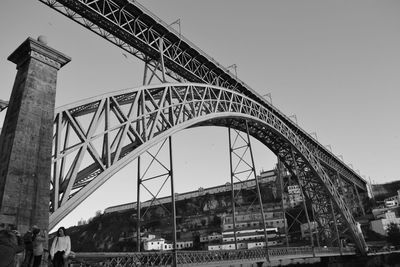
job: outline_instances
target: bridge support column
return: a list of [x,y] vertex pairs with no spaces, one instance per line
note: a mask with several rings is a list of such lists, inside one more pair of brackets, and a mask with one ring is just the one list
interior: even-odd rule
[[[137,251],[140,252],[141,236],[140,238],[142,222],[147,218],[160,220],[163,223],[170,224],[170,222],[165,221],[164,217],[170,219],[166,216],[171,215],[171,226],[172,224],[171,236],[173,244],[173,257],[171,262],[173,267],[177,266],[177,240],[176,209],[176,198],[174,186],[172,143],[172,137],[170,136],[163,141],[155,151],[148,150],[140,156],[138,156],[137,169],[138,180],[137,183],[137,234]],[[167,193],[168,179],[170,184],[171,203],[163,203],[159,201],[159,193]],[[156,204],[163,209],[164,214],[159,217],[159,215],[152,214],[151,210]],[[141,203],[142,191],[147,192],[151,198],[150,203]],[[166,158],[160,156],[169,154]],[[140,211],[143,207],[144,212]]]
[[137,163],[137,207],[136,206],[137,210],[137,252],[140,252],[141,250],[141,210],[140,193],[140,189],[142,182],[141,176],[140,161],[140,156],[138,156]]
[[282,164],[278,156],[277,159],[277,177],[279,181],[280,185],[281,195],[281,201],[282,213],[282,217],[284,221],[285,234],[286,246],[287,247],[289,247],[288,228],[287,220],[286,215],[286,211],[284,195],[284,183],[283,179],[284,179],[281,173]]
[[301,195],[302,197],[302,202],[306,217],[307,222],[308,224],[308,228],[310,232],[310,241],[312,249],[313,255],[315,258],[315,253],[313,235],[313,228],[311,225],[311,223],[309,217],[308,208],[307,208],[305,195],[301,186],[300,185],[300,181],[298,168],[294,155],[293,148],[291,148],[291,152],[293,160],[294,165],[294,169],[296,177],[298,181],[299,186]]
[[42,37],[39,42],[29,37],[7,58],[17,65],[17,72],[0,140],[0,222],[17,226],[19,231],[25,232],[34,224],[47,231],[49,223],[49,215],[51,163],[53,123],[56,89],[57,71],[71,60],[70,58],[48,46]]
[[337,225],[337,221],[336,218],[333,204],[332,200],[330,200],[330,204],[333,220],[333,222],[335,230],[335,234],[337,237],[338,246],[339,246],[340,255],[343,255],[342,248],[341,239],[340,241],[340,236]]
[[[261,194],[259,178],[257,177],[250,137],[250,129],[247,121],[242,121],[245,128],[240,131],[236,129],[233,129],[234,134],[232,139],[232,129],[228,127],[229,152],[230,156],[230,175],[231,181],[230,185],[231,191],[232,219],[235,245],[235,249],[241,249],[238,246],[238,241],[236,225],[236,205],[240,206],[238,210],[242,209],[240,197],[243,197],[243,190],[252,191],[256,196],[252,204],[258,202],[260,214],[259,221],[260,225],[262,224],[265,242],[266,258],[269,262],[267,227]],[[255,190],[245,183],[251,178],[255,178]]]
[[232,215],[232,227],[234,235],[235,249],[238,249],[237,244],[237,236],[236,225],[235,206],[235,201],[234,182],[234,176],[235,176],[233,167],[233,163],[232,154],[234,149],[232,147],[231,133],[231,129],[229,126],[228,130],[229,142],[229,146],[230,164],[231,184],[231,195]]
[[176,212],[174,182],[173,168],[172,151],[172,139],[170,135],[169,137],[169,150],[170,168],[169,172],[170,172],[171,193],[172,209],[172,217],[173,223],[172,221],[173,231],[173,247],[174,245],[173,253],[174,251],[173,260],[173,266],[175,267],[178,265],[177,260],[177,247],[176,220]]
[[[319,248],[321,247],[320,242],[320,238],[319,234],[320,235],[319,227],[317,224],[317,230],[316,237],[317,247]],[[316,217],[315,214],[313,206],[312,208],[312,203],[311,205],[311,209],[313,220],[314,221],[316,221]]]
[[251,161],[252,165],[254,178],[256,183],[257,197],[259,201],[260,208],[262,219],[266,248],[267,261],[269,261],[268,241],[268,237],[266,224],[265,215],[264,211],[262,198],[260,189],[259,180],[256,174],[254,159],[250,138],[248,122],[246,120],[247,135],[247,139],[250,152]]

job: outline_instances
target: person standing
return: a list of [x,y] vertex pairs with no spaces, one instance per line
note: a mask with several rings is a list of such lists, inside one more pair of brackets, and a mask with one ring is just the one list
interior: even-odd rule
[[41,230],[39,228],[35,228],[32,232],[33,232],[32,240],[33,246],[33,267],[37,267],[40,266],[42,260],[43,250],[44,252],[43,245],[44,241],[45,243],[45,238],[44,234],[41,234]]
[[66,230],[64,227],[60,227],[57,232],[57,236],[54,239],[50,250],[50,254],[52,261],[54,267],[63,267],[67,264],[67,259],[71,251],[71,244],[70,237],[67,235]]
[[24,234],[23,239],[24,244],[25,248],[25,255],[24,260],[22,264],[23,267],[30,267],[33,260],[33,239],[32,241],[33,235],[33,230],[39,228],[35,225],[34,225]]
[[24,245],[21,237],[18,231],[15,230],[3,229],[6,228],[1,225],[0,226],[0,266],[3,267],[14,267],[15,265],[15,258],[16,254],[23,251],[24,249]]

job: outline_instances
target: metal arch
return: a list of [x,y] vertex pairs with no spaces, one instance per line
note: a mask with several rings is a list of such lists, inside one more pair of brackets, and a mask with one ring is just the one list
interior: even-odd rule
[[[161,55],[159,45],[161,39],[163,44],[163,58],[165,62],[165,73],[177,81],[183,81],[200,82],[223,87],[240,92],[256,101],[268,109],[284,123],[291,130],[295,132],[303,144],[314,154],[324,167],[337,171],[342,177],[352,183],[357,185],[360,190],[367,192],[366,181],[331,152],[294,123],[280,111],[271,105],[259,94],[200,49],[136,1],[128,0],[38,0],[97,34],[129,53],[146,62],[155,68],[161,69],[157,62]],[[154,59],[149,62],[149,58]]]
[[[313,205],[313,217],[317,219],[323,244],[330,246],[337,241],[338,237],[335,233],[336,223],[342,234],[348,231],[356,242],[361,240],[362,244],[358,244],[361,252],[366,245],[361,233],[346,222],[347,220],[346,215],[356,225],[355,221],[351,214],[351,212],[345,201],[343,196],[338,194],[337,203],[334,196],[325,190],[332,185],[332,189],[337,192],[326,170],[322,169],[325,174],[322,178],[320,173],[316,173],[310,166],[308,161],[293,143],[283,140],[281,133],[272,130],[268,132],[265,125],[253,122],[250,129],[251,135],[267,146],[271,151],[275,153],[289,171],[294,175],[295,165],[298,165],[297,174],[299,178],[299,183],[307,197]],[[230,126],[245,131],[244,122],[236,120],[228,120],[224,123],[226,127]],[[334,201],[334,207],[330,203],[331,197]],[[346,209],[345,213],[340,209]],[[326,181],[323,177],[327,177]],[[294,153],[291,153],[292,149]]]
[[[227,125],[242,130],[245,124],[241,120],[250,120],[249,129],[250,134],[260,140],[282,159],[289,168],[293,170],[293,162],[290,147],[294,148],[295,159],[299,170],[304,192],[317,200],[328,200],[332,198],[342,221],[352,234],[359,249],[365,251],[365,241],[357,230],[354,219],[320,162],[293,131],[272,112],[253,100],[237,92],[219,87],[191,83],[189,84],[164,84],[156,86],[147,86],[136,89],[129,89],[97,97],[56,110],[53,155],[53,177],[51,183],[51,206],[50,227],[52,227],[103,183],[120,169],[156,143],[185,128],[203,125]],[[322,201],[321,206],[321,215],[327,208],[327,201]],[[331,222],[327,219],[327,224]]]

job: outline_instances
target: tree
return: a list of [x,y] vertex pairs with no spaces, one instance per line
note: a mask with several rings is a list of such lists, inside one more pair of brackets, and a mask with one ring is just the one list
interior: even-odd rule
[[387,241],[393,245],[400,245],[400,230],[397,224],[393,223],[390,223],[388,226],[387,230],[388,238],[387,236]]

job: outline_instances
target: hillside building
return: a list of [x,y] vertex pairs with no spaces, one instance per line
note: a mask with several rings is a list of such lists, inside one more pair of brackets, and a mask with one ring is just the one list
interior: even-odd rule
[[386,208],[389,208],[398,207],[400,202],[400,190],[397,190],[397,195],[384,199],[384,203]]
[[[143,247],[145,251],[155,251],[153,250],[159,251],[163,251],[172,250],[173,248],[173,244],[171,243],[166,242],[166,240],[162,238],[153,238],[155,239],[147,240],[143,241]],[[178,250],[185,249],[193,247],[193,241],[189,240],[191,241],[179,241],[176,243],[176,247]]]
[[304,223],[300,225],[301,237],[304,239],[309,239],[310,237],[310,226],[313,234],[318,234],[318,226],[317,222],[313,221],[311,221],[310,224],[306,223]]
[[387,232],[388,226],[392,223],[396,224],[399,228],[400,226],[400,218],[397,218],[394,212],[388,211],[385,213],[384,214],[384,218],[378,219],[379,220],[374,220],[370,222],[371,228],[371,230],[382,235],[387,236]]

